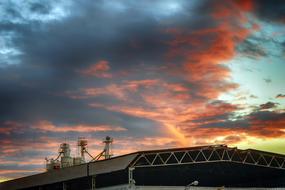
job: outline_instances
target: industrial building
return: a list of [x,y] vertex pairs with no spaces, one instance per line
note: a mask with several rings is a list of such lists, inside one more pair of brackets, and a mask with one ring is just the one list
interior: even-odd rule
[[251,149],[243,150],[222,145],[214,145],[212,146],[205,146],[159,150],[141,151],[128,154],[116,157],[108,157],[105,150],[101,155],[107,155],[106,159],[83,163],[61,168],[50,169],[46,172],[13,180],[0,183],[0,190],[93,190],[97,189],[106,190],[142,189],[149,190],[159,189],[170,190],[179,189],[183,190],[190,189],[241,189],[245,188],[266,189],[285,189],[285,155],[266,152]]

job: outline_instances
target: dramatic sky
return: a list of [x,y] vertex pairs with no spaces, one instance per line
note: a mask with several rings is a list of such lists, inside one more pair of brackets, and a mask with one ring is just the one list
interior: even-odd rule
[[102,140],[107,134],[114,138],[113,153],[117,155],[139,150],[201,145],[210,144],[226,144],[243,148],[253,148],[285,154],[285,4],[283,0],[144,0],[86,0],[82,1],[52,0],[2,0],[0,6],[0,181],[44,171],[44,158],[57,156],[58,145],[62,142],[69,142],[73,147],[73,155],[76,154],[76,141],[78,137],[86,137],[89,141],[89,151],[95,155],[102,149]]

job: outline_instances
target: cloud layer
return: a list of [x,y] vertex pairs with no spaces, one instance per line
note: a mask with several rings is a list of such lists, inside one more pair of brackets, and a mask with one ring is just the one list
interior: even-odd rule
[[[4,147],[0,150],[0,179],[12,178],[42,171],[44,156],[54,156],[60,143],[66,138],[70,142],[76,141],[78,136],[85,136],[90,139],[90,149],[95,154],[101,150],[101,140],[106,134],[115,137],[115,154],[121,154],[141,149],[161,148],[220,143],[225,143],[230,145],[249,144],[252,137],[265,140],[284,137],[285,130],[284,99],[284,80],[277,70],[283,70],[278,64],[285,52],[284,39],[280,34],[284,33],[284,3],[277,1],[273,3],[260,0],[249,1],[243,0],[223,1],[188,1],[184,0],[140,1],[142,2],[106,0],[77,2],[73,1],[28,1],[14,0],[9,3],[0,3],[0,141]],[[264,98],[255,95],[259,90],[241,91],[248,86],[235,79],[234,67],[244,66],[243,58],[250,64],[255,65],[270,58],[270,63],[257,70],[248,67],[236,75],[243,79],[246,71],[259,78],[260,83],[275,91],[273,96]],[[248,83],[256,87],[255,81],[248,77]],[[265,38],[265,33],[275,38]],[[271,80],[274,71],[277,77]],[[234,98],[221,98],[228,95]],[[263,81],[268,78],[270,82]]]

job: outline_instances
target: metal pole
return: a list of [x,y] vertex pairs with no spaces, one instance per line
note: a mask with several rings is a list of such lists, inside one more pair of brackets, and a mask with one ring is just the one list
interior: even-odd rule
[[135,186],[135,180],[133,178],[133,172],[135,168],[130,167],[129,170],[128,174],[130,175],[128,175],[129,179],[128,182],[129,180],[129,189],[133,189]]
[[66,190],[67,189],[66,186],[65,182],[63,182],[62,185],[63,190]]
[[96,183],[95,176],[96,175],[92,176],[92,183],[91,187],[92,185],[91,190],[95,190],[96,186]]

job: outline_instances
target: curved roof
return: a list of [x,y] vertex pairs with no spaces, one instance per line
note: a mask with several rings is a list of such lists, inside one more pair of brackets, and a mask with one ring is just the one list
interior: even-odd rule
[[116,157],[110,159],[97,161],[84,164],[47,172],[21,178],[0,183],[0,189],[11,190],[54,183],[84,177],[123,170],[129,167],[143,167],[162,166],[182,164],[192,164],[204,162],[215,162],[219,161],[226,162],[234,162],[278,169],[285,170],[285,155],[278,154],[267,152],[250,149],[244,150],[228,147],[225,145],[211,145],[209,146],[202,146],[182,148],[140,151]]
[[235,147],[234,148],[228,147],[225,145],[211,145],[207,146],[203,146],[183,148],[166,149],[162,150],[156,150],[144,151],[138,152],[139,156],[136,160],[132,162],[131,167],[159,166],[167,165],[182,164],[190,164],[221,161],[222,162],[235,162],[239,163],[271,168],[285,170],[285,155],[273,153],[251,149],[242,150]]

